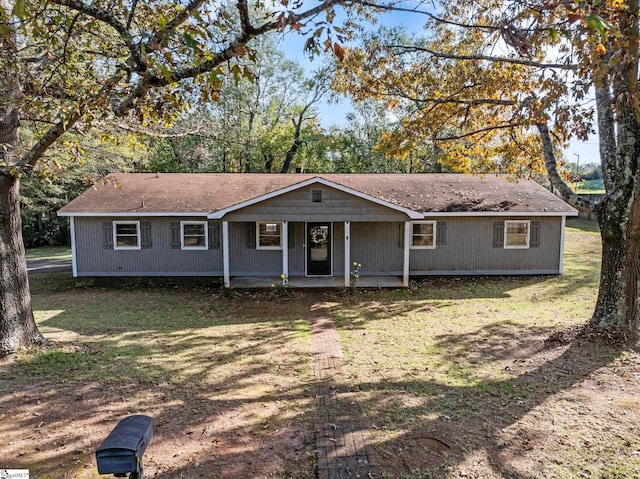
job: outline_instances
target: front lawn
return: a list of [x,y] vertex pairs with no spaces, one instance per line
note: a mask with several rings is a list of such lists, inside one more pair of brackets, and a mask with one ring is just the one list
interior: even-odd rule
[[26,256],[27,260],[71,260],[71,251],[69,247],[61,246],[44,246],[42,247],[30,248],[26,250]]
[[[572,219],[566,235],[565,276],[559,277],[432,279],[413,284],[410,290],[326,293],[340,331],[348,378],[338,389],[363,406],[386,478],[567,479],[640,478],[640,362],[636,352],[571,339],[571,334],[556,334],[588,322],[597,292],[600,241],[596,223]],[[310,370],[308,299],[303,293],[281,298],[271,294],[225,294],[215,286],[193,280],[109,280],[73,279],[69,273],[35,275],[30,278],[37,322],[52,344],[46,351],[28,351],[0,362],[0,467],[31,469],[33,478],[98,478],[93,451],[122,416],[139,413],[154,416],[155,436],[144,458],[147,478],[275,478],[310,479],[314,477],[314,386]]]
[[313,401],[309,357],[309,328],[305,319],[307,305],[292,298],[274,299],[265,294],[226,299],[215,289],[196,283],[184,287],[160,282],[116,283],[112,281],[75,280],[68,274],[45,274],[31,277],[36,316],[41,330],[53,343],[48,350],[21,353],[17,358],[0,361],[0,467],[30,469],[33,478],[98,478],[93,452],[121,417],[131,414],[147,414],[153,416],[155,436],[144,458],[146,477],[165,478],[312,477],[314,468]]
[[567,231],[565,273],[563,277],[449,279],[432,279],[416,284],[411,290],[359,295],[333,302],[332,309],[338,324],[349,375],[347,387],[359,392],[359,402],[364,406],[387,478],[542,478],[640,478],[640,368],[636,353],[585,342],[544,341],[553,333],[588,321],[596,298],[600,249],[598,231],[591,222],[572,221]]

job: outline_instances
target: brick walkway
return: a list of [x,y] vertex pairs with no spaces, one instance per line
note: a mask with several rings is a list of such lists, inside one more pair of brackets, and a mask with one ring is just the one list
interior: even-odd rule
[[347,479],[360,478],[377,479],[381,478],[375,452],[368,429],[362,421],[363,412],[345,386],[343,368],[343,356],[334,322],[330,310],[320,296],[310,296],[311,347],[312,355],[312,370],[316,380],[316,400],[315,427],[317,458],[317,479]]

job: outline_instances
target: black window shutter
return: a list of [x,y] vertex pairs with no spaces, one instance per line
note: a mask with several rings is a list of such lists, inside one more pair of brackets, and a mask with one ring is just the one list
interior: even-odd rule
[[246,249],[256,249],[256,223],[245,223],[246,239]]
[[398,248],[404,248],[404,236],[405,224],[401,222],[398,226]]
[[208,247],[210,249],[220,249],[220,223],[217,221],[208,221],[208,242],[209,240]]
[[180,228],[180,223],[178,222],[171,222],[170,226],[171,234],[171,248],[174,249],[180,249],[181,247]]
[[494,229],[493,248],[504,248],[504,221],[500,222],[494,222]]
[[447,223],[443,221],[438,221],[436,228],[436,247],[445,247],[447,240]]
[[530,224],[531,231],[530,232],[530,247],[539,247],[540,245],[540,222],[536,221],[532,221]]
[[103,222],[103,245],[104,249],[114,249],[113,238],[113,223],[109,221],[110,222]]
[[141,247],[143,249],[149,249],[152,247],[151,228],[151,223],[147,221],[140,221]]

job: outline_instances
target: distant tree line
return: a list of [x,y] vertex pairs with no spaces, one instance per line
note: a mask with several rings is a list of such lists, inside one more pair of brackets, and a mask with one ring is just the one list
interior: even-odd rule
[[[276,46],[272,37],[264,37],[256,46],[251,61],[251,78],[244,76],[234,69],[224,76],[223,83],[215,98],[204,99],[198,95],[189,100],[194,106],[169,128],[132,128],[123,123],[120,128],[94,129],[88,133],[70,132],[62,145],[56,145],[48,161],[24,176],[21,183],[21,211],[25,247],[69,244],[68,218],[57,218],[56,211],[94,182],[111,172],[253,172],[276,173],[294,172],[298,167],[307,172],[408,172],[443,172],[434,147],[418,145],[405,159],[391,158],[380,145],[384,134],[395,128],[395,121],[381,105],[374,101],[361,102],[343,118],[340,125],[323,126],[318,117],[319,101],[331,101],[332,64],[327,63],[309,78],[298,63],[286,59]],[[30,141],[30,129],[23,126],[23,141]]]

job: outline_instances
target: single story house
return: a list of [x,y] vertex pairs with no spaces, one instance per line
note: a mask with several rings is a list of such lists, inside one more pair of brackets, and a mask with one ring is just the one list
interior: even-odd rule
[[269,287],[286,274],[290,286],[349,286],[357,267],[360,286],[408,286],[410,277],[434,275],[550,275],[562,274],[565,220],[578,212],[532,180],[511,181],[500,175],[473,176],[454,174],[111,174],[103,183],[94,185],[57,212],[60,216],[70,216],[73,276],[220,276],[227,287]]

